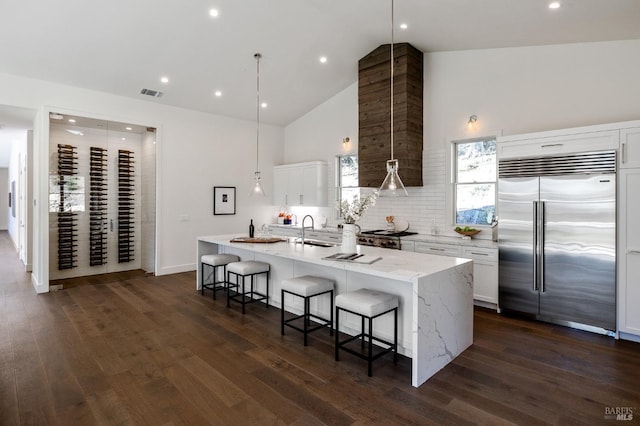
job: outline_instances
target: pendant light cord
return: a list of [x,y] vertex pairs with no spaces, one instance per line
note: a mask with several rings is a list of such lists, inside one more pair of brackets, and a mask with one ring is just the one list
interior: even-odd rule
[[390,131],[391,153],[391,160],[395,160],[394,153],[394,0],[391,0],[391,36],[390,53],[391,57],[390,74],[390,94],[391,102],[390,109],[391,121],[390,119],[391,127]]
[[260,124],[260,62],[261,54],[257,53],[253,55],[257,63],[256,95],[257,99],[256,120],[257,124],[256,137],[256,172],[260,171],[259,170],[259,146]]

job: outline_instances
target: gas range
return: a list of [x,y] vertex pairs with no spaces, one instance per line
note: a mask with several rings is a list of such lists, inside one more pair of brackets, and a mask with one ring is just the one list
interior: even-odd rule
[[401,250],[401,237],[418,234],[416,232],[402,231],[398,232],[383,230],[371,230],[369,231],[361,231],[358,235],[358,244],[365,246],[371,246],[394,249]]

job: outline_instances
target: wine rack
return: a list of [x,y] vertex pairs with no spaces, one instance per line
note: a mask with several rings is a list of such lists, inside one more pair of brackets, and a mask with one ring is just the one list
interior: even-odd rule
[[130,262],[134,260],[134,200],[135,192],[133,151],[119,150],[118,153],[118,263]]
[[74,181],[74,176],[77,176],[77,147],[64,144],[58,144],[58,170],[59,190],[58,227],[58,270],[70,269],[77,267],[77,213],[74,212],[67,208],[67,190]]
[[107,184],[107,163],[108,159],[107,150],[102,148],[90,147],[90,186],[89,231],[90,246],[89,261],[90,266],[99,266],[107,263]]

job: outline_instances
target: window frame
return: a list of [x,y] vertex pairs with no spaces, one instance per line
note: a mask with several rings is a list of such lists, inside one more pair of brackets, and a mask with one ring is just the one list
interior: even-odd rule
[[358,161],[358,154],[341,154],[336,156],[336,195],[335,204],[336,218],[341,219],[340,205],[342,201],[343,197],[343,189],[347,189],[360,191],[359,182],[357,186],[342,186],[342,158],[347,157],[353,157]]
[[[450,163],[451,171],[451,184],[450,188],[451,198],[451,203],[449,203],[450,213],[449,217],[453,226],[472,226],[478,228],[491,228],[492,223],[482,223],[482,224],[457,222],[458,202],[458,185],[493,185],[494,189],[494,214],[493,221],[497,220],[498,214],[498,180],[497,135],[487,135],[472,138],[463,138],[451,140],[451,151],[450,149],[451,159]],[[494,180],[486,181],[458,182],[458,146],[462,144],[475,143],[485,141],[493,141],[496,146],[495,155],[496,168],[495,173]]]

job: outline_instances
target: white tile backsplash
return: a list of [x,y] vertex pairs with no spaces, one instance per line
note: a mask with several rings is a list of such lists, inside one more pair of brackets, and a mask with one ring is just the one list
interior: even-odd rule
[[[411,231],[430,235],[433,221],[442,234],[446,225],[446,211],[445,198],[446,190],[445,183],[446,163],[446,154],[444,150],[424,150],[423,155],[423,187],[414,187],[408,188],[409,197],[390,198],[386,197],[378,198],[376,205],[368,210],[358,224],[364,229],[384,229],[386,225],[386,216],[392,215],[409,223]],[[334,180],[335,171],[329,174],[330,195],[335,199]],[[329,222],[335,226],[341,221],[334,219]],[[367,189],[362,192],[367,194],[374,189]]]

